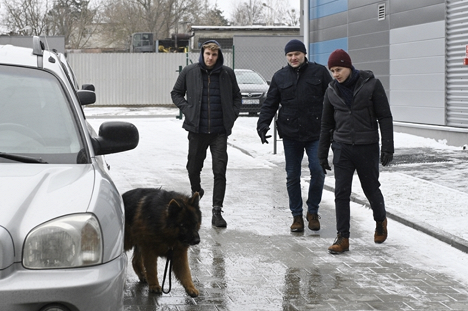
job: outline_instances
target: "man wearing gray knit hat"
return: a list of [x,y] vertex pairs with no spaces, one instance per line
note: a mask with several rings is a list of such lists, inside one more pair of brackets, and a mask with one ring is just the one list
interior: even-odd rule
[[317,158],[317,152],[323,103],[323,97],[329,83],[332,79],[327,69],[323,66],[314,62],[309,62],[306,57],[307,52],[304,44],[299,40],[293,39],[286,44],[284,49],[286,58],[288,64],[273,75],[267,97],[262,106],[257,125],[257,131],[262,143],[268,143],[267,139],[272,135],[267,135],[270,125],[278,110],[277,129],[283,142],[285,158],[285,169],[287,174],[286,183],[289,200],[289,205],[293,218],[293,223],[289,229],[293,232],[302,232],[304,229],[302,193],[301,188],[301,163],[305,151],[308,157],[310,176],[310,180],[306,203],[307,211],[308,229],[315,231],[320,230],[320,225],[318,211],[321,200],[324,182],[324,173]]

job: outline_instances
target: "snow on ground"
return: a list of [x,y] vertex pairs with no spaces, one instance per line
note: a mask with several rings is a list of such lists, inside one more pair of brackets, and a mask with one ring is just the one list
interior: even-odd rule
[[[449,187],[438,184],[434,177],[434,172],[429,170],[425,180],[397,171],[381,172],[381,188],[384,195],[388,211],[418,223],[424,222],[455,236],[468,240],[468,233],[466,225],[468,194]],[[186,133],[182,128],[182,121],[175,117],[180,114],[178,109],[170,108],[85,108],[86,116],[108,117],[115,116],[139,117],[147,115],[162,116],[151,121],[139,122],[138,127],[142,135],[139,148],[145,148],[150,155],[155,152],[178,153],[187,153],[187,145],[183,143],[174,145],[174,141],[186,141]],[[240,116],[236,122],[232,134],[229,138],[229,169],[252,167],[257,168],[282,167],[284,163],[284,154],[281,140],[277,145],[276,155],[274,151],[273,138],[268,139],[270,143],[262,145],[256,131],[256,117]],[[461,150],[461,146],[449,146],[445,142],[403,133],[394,133],[395,150],[403,148],[446,150]],[[450,179],[453,173],[457,182],[468,173],[468,163],[462,164],[462,168],[454,172],[443,172]],[[356,175],[353,184],[353,192],[362,200],[367,202],[361,189],[359,181]],[[156,148],[150,137],[145,137],[147,132],[158,135],[159,146]],[[335,182],[331,173],[326,176],[326,184],[333,187]],[[160,165],[170,165],[171,158],[167,157],[166,162]],[[210,168],[210,161],[206,161],[205,168]],[[150,126],[152,130],[145,130],[143,126]],[[434,164],[427,164],[426,168],[433,168]],[[161,144],[161,135],[167,142]],[[161,150],[162,146],[169,146],[167,150]],[[437,171],[444,170],[443,165]],[[303,179],[308,178],[304,172]],[[280,175],[279,180],[286,177]],[[273,129],[268,133],[273,134]]]
[[[418,178],[400,171],[381,172],[381,183],[388,210],[405,218],[427,223],[435,227],[468,240],[468,232],[466,228],[466,209],[468,198],[467,194],[436,183]],[[134,123],[140,131],[140,143],[137,150],[106,156],[113,167],[111,173],[119,170],[119,166],[132,165],[136,167],[146,167],[148,162],[160,154],[167,154],[167,158],[158,157],[158,165],[161,169],[159,173],[170,172],[175,166],[172,155],[179,157],[186,157],[187,149],[187,133],[182,128],[182,121],[177,119],[178,109],[164,108],[85,108],[85,112],[94,128],[98,128],[101,123],[111,118],[117,118]],[[436,268],[442,272],[446,271],[466,282],[468,272],[468,259],[467,255],[444,243],[435,240],[420,232],[411,229],[393,220],[389,225],[392,238],[387,243],[397,243],[403,241],[409,251],[401,254],[403,260],[413,262],[423,268],[427,265],[429,270],[437,253],[443,265]],[[284,155],[281,141],[277,146],[277,154],[273,153],[273,140],[268,144],[262,145],[256,131],[256,117],[239,117],[229,139],[229,169],[242,168],[260,168],[271,169],[284,166]],[[448,146],[445,142],[401,133],[395,133],[395,148],[427,148],[441,150],[460,150],[461,146]],[[128,181],[137,178],[159,182],[158,178],[163,181],[163,176],[155,176],[153,171],[138,170],[134,176],[116,176],[120,180],[113,180],[122,187],[119,191],[127,191],[130,187]],[[352,202],[352,217],[358,219],[362,230],[372,227],[372,219],[368,210]],[[353,191],[365,201],[357,176],[353,184]],[[322,199],[328,203],[333,201],[333,194],[327,191]],[[333,175],[327,174],[326,184],[333,186]],[[179,178],[188,186],[188,179],[184,175]],[[285,173],[277,178],[282,184],[285,180]],[[211,165],[210,161],[205,161],[205,168],[207,172]],[[120,161],[112,161],[113,157],[118,157]],[[157,117],[146,118],[148,114]],[[442,165],[437,170],[444,170]],[[307,177],[305,172],[303,178]]]

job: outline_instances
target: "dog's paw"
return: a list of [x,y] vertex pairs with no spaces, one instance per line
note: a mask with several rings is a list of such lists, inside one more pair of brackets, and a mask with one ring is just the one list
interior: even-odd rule
[[149,290],[151,293],[162,294],[162,290],[161,286],[157,285],[150,285],[149,288]]
[[139,278],[139,282],[141,283],[146,284],[147,282],[146,278],[142,277],[143,278]]
[[188,295],[192,296],[190,297],[195,297],[199,296],[199,291],[194,287],[188,287],[190,288],[185,288],[186,291]]

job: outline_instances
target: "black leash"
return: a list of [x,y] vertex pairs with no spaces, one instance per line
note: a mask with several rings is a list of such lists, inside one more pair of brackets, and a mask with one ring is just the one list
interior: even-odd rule
[[[171,280],[172,262],[173,250],[172,248],[168,250],[167,254],[167,258],[165,268],[162,285],[162,292],[166,294],[170,293],[172,284],[171,285]],[[164,290],[164,286],[166,279],[168,268],[168,264],[169,266],[169,287],[167,291]]]

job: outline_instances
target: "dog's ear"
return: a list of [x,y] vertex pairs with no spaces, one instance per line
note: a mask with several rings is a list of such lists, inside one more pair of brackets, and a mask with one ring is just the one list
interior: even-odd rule
[[200,197],[198,192],[195,192],[189,200],[188,204],[189,203],[192,206],[199,208],[199,203]]
[[182,206],[174,199],[173,199],[169,202],[168,207],[168,213],[169,215],[173,215],[177,214],[182,210]]

